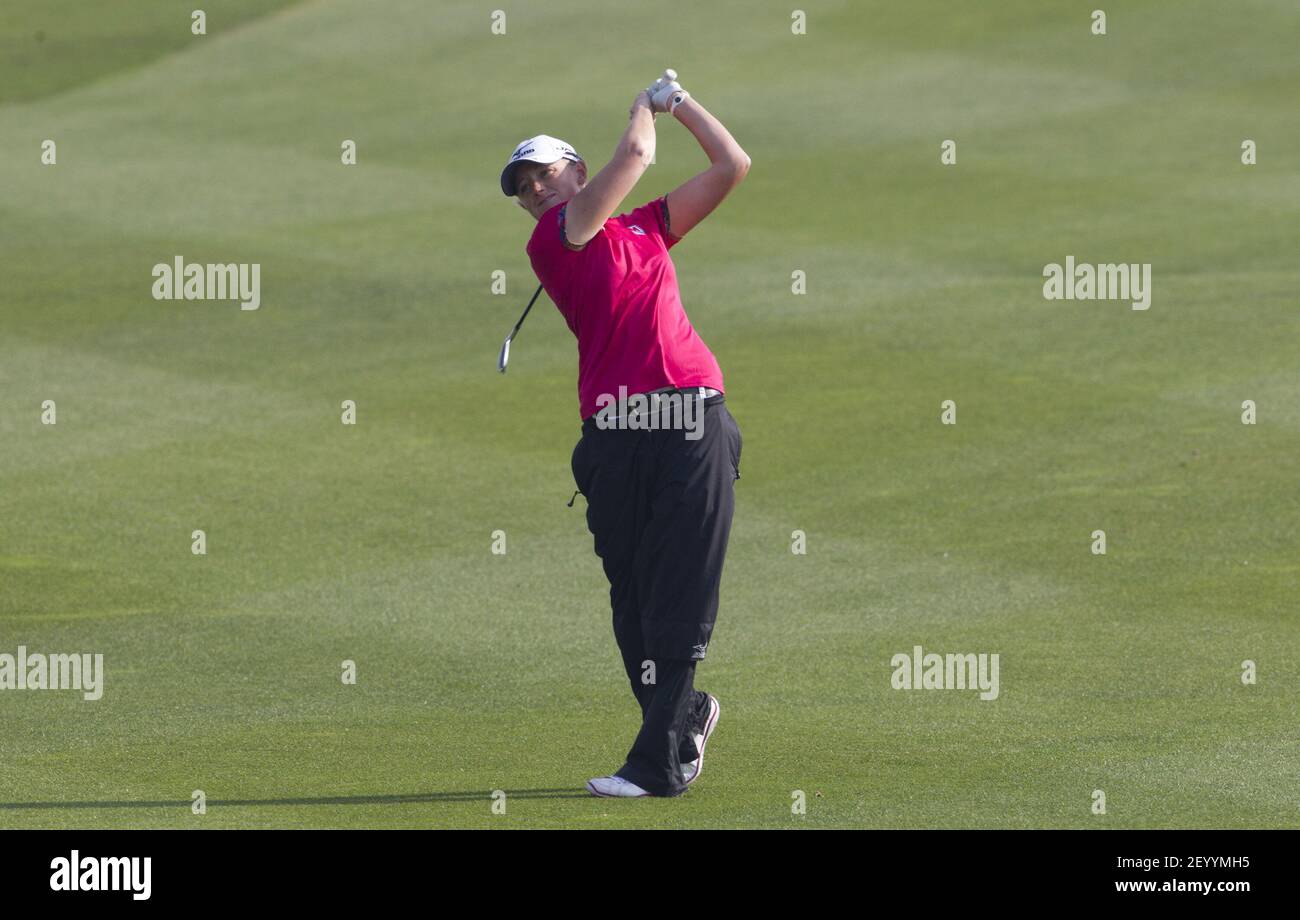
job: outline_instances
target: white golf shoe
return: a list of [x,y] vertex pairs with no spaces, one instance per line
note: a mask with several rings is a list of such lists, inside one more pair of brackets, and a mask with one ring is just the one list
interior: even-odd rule
[[591,779],[586,783],[586,787],[594,796],[603,797],[644,797],[652,795],[637,785],[618,776],[607,776]]
[[696,760],[682,764],[684,782],[688,786],[696,780],[702,771],[705,747],[708,740],[716,726],[720,712],[720,706],[716,698],[708,694],[709,708],[700,733],[694,735],[695,746],[699,754]]

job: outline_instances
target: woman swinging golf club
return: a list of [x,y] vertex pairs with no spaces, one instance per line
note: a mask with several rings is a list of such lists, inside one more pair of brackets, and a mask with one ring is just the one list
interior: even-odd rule
[[[721,368],[685,315],[669,250],[716,207],[747,174],[751,161],[722,124],[677,83],[669,69],[633,101],[629,123],[609,163],[588,181],[586,163],[569,144],[544,134],[518,144],[501,175],[502,190],[538,221],[526,248],[536,275],[577,338],[579,357],[578,391],[583,430],[571,461],[576,487],[587,499],[587,522],[610,585],[614,634],[644,721],[623,766],[613,774],[588,781],[587,789],[600,797],[679,796],[702,772],[705,745],[719,719],[718,700],[693,688],[696,662],[704,658],[717,614],[720,578],[731,525],[742,444],[740,429],[726,408]],[[625,214],[611,216],[654,159],[656,114],[667,112],[683,123],[703,147],[711,165],[673,191]],[[681,419],[695,417],[691,432],[646,415],[671,405]]]

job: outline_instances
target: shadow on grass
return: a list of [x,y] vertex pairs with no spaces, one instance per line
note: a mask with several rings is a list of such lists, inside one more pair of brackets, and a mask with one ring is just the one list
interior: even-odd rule
[[[208,806],[292,806],[315,805],[361,805],[491,801],[493,790],[488,791],[429,793],[393,795],[339,796],[266,799],[207,799]],[[83,808],[143,808],[182,807],[188,809],[192,804],[191,800],[108,800],[92,801],[0,802],[0,810],[49,810]],[[593,798],[590,793],[566,788],[560,789],[505,790],[508,799],[542,799]]]

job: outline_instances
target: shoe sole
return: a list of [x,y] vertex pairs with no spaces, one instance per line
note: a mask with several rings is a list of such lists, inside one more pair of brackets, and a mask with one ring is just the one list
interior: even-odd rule
[[625,796],[611,795],[599,792],[589,780],[586,784],[586,788],[594,797],[617,798],[651,797],[649,793],[644,793],[634,796]]
[[684,784],[688,786],[694,783],[702,773],[703,769],[705,748],[718,720],[720,713],[720,705],[716,698],[710,694],[710,714],[706,723],[699,749],[698,767],[694,775]]

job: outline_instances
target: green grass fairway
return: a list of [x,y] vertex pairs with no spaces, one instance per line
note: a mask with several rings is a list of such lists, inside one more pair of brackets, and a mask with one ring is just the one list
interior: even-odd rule
[[[103,699],[68,691],[0,691],[0,828],[1296,827],[1300,718],[1300,134],[1295,0],[1115,3],[1103,37],[1090,34],[1090,4],[1033,1],[812,4],[806,35],[791,35],[790,3],[512,4],[505,35],[491,34],[492,2],[207,2],[208,35],[190,35],[190,5],[60,2],[14,4],[0,18],[0,652],[103,653]],[[696,678],[724,707],[702,780],[677,800],[589,799],[582,784],[619,767],[640,722],[611,633],[608,589],[569,469],[579,430],[575,339],[544,295],[516,341],[508,376],[494,370],[498,347],[537,285],[523,250],[533,221],[499,190],[498,173],[516,143],[540,132],[564,138],[599,169],[615,149],[634,96],[669,65],[753,158],[749,178],[672,252],[689,316],[720,362],[745,445],[715,641]],[[262,306],[152,299],[153,264],[185,260],[260,263]],[[1152,304],[1044,300],[1042,268],[1072,255],[1080,262],[1152,263]],[[918,646],[937,653],[998,653],[1001,695],[891,689],[891,656]],[[661,115],[656,160],[620,213],[666,193],[708,164],[684,125]],[[57,166],[40,165],[43,140],[57,142]],[[957,165],[940,165],[943,140],[957,141]],[[1258,143],[1258,165],[1241,164],[1242,140]],[[357,166],[339,162],[344,139],[357,141]],[[940,424],[942,401],[956,401],[958,425]],[[358,424],[340,424],[342,401],[356,401]],[[193,530],[207,532],[207,556],[190,553]],[[190,814],[192,791],[207,794],[207,815]],[[1241,423],[1243,400],[1257,403],[1258,424]],[[1091,553],[1093,530],[1106,531],[1107,555]],[[56,401],[57,425],[41,424],[43,401]],[[507,296],[491,293],[493,272],[507,272]],[[791,553],[792,531],[807,533],[807,554]],[[507,532],[507,554],[491,553],[493,531]]]

